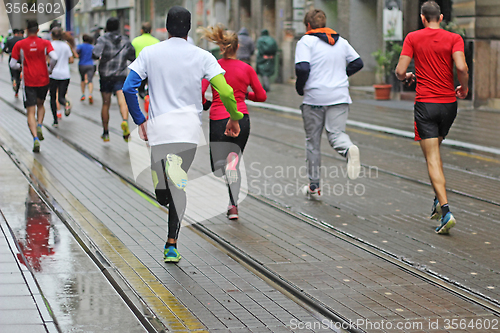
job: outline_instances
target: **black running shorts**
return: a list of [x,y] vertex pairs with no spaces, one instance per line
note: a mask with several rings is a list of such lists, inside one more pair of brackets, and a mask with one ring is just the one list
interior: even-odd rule
[[49,85],[38,87],[33,87],[25,86],[23,99],[24,97],[24,104],[25,108],[32,106],[36,106],[37,104],[37,100],[45,101],[49,87]]
[[414,106],[414,113],[415,141],[426,139],[442,137],[446,137],[457,115],[457,102],[449,103],[434,103],[416,102]]
[[100,80],[100,91],[104,93],[116,93],[116,91],[122,90],[126,78],[124,77],[101,77]]

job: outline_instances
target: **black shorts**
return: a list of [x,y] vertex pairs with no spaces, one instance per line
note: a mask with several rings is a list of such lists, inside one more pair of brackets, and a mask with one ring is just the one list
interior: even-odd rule
[[104,93],[116,93],[116,91],[122,90],[126,78],[120,77],[115,78],[109,77],[101,77],[100,82],[100,91]]
[[24,104],[25,108],[32,106],[36,106],[37,104],[37,100],[40,100],[45,101],[49,87],[49,85],[45,85],[47,86],[37,87],[33,87],[25,86],[23,99],[24,97]]
[[442,137],[446,137],[457,115],[457,102],[449,103],[435,103],[415,102],[414,113],[415,141],[426,139]]

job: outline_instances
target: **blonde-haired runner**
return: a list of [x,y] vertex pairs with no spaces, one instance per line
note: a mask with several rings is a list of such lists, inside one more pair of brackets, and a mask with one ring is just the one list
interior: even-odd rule
[[[218,61],[222,68],[226,71],[225,76],[226,81],[233,89],[238,111],[242,112],[245,116],[239,121],[241,134],[237,137],[229,137],[224,134],[225,128],[229,115],[220,99],[219,94],[214,90],[213,95],[213,102],[211,103],[204,98],[204,109],[210,108],[210,153],[212,170],[216,176],[225,176],[229,194],[229,205],[227,215],[229,219],[238,219],[238,200],[241,184],[241,174],[239,168],[239,161],[247,142],[250,132],[250,121],[245,99],[260,102],[265,101],[267,97],[266,93],[259,81],[256,72],[251,66],[236,58],[238,47],[238,36],[234,31],[225,30],[224,26],[220,24],[216,26],[198,29],[204,38],[218,45],[223,58]],[[203,96],[208,86],[208,81],[204,80],[203,85]],[[252,91],[248,92],[248,87],[251,87]]]

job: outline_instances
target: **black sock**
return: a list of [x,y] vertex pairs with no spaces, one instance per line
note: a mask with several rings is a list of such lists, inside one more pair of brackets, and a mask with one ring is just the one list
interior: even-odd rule
[[103,134],[109,134],[109,130],[103,130]]
[[449,211],[450,213],[449,205],[447,204],[445,204],[441,206],[442,212],[442,216],[445,216]]
[[170,243],[166,242],[165,248],[167,248],[171,246],[174,246],[174,248],[177,248],[176,243]]
[[317,189],[318,187],[319,189],[319,182],[311,182],[310,185],[310,190],[313,191]]

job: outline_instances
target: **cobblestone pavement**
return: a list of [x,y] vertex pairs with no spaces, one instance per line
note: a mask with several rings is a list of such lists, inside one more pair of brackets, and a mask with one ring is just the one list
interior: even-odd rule
[[[301,120],[297,115],[251,108],[252,134],[245,153],[246,180],[249,194],[240,205],[240,220],[230,223],[223,214],[227,201],[222,183],[210,175],[207,146],[200,148],[190,174],[188,221],[202,221],[201,224],[322,304],[332,308],[348,319],[369,321],[373,323],[422,323],[422,327],[393,330],[379,327],[359,326],[369,332],[390,331],[445,332],[446,320],[459,319],[471,324],[462,331],[485,332],[475,325],[479,319],[492,321],[499,319],[489,311],[418,277],[359,246],[367,243],[373,250],[400,259],[430,276],[441,277],[472,292],[498,300],[498,245],[494,237],[498,231],[500,194],[498,188],[500,159],[494,155],[443,147],[451,207],[459,222],[449,236],[438,236],[433,232],[434,223],[426,219],[433,198],[419,147],[411,140],[349,126],[348,133],[360,147],[365,176],[349,183],[345,176],[345,162],[323,143],[323,163],[326,167],[323,177],[325,194],[320,201],[309,201],[298,192],[304,183],[304,137]],[[41,153],[34,158],[24,116],[11,107],[23,107],[7,93],[0,102],[0,137],[3,147],[12,152],[28,173],[39,175],[36,183],[43,187],[61,210],[101,252],[112,268],[119,272],[161,322],[171,330],[247,331],[320,330],[305,323],[318,323],[322,318],[310,313],[208,242],[190,227],[183,227],[180,238],[182,259],[178,266],[162,264],[161,252],[166,230],[166,213],[121,180],[75,150],[76,146],[143,188],[151,191],[149,172],[144,170],[135,180],[129,160],[129,146],[120,138],[118,110],[112,105],[110,144],[104,144],[100,138],[100,98],[91,106],[78,102],[78,82],[75,77],[70,88],[70,97],[74,102],[73,114],[61,120],[59,129],[46,130]],[[406,119],[411,112],[402,108],[407,104],[397,102],[400,108],[377,105],[370,107],[371,116],[359,120],[407,130]],[[327,222],[334,232],[328,232],[266,204],[269,199],[295,213]],[[289,86],[275,86],[268,102],[288,106],[294,98]],[[360,100],[352,105],[351,120],[360,115],[358,111],[374,103]],[[489,141],[473,137],[470,142],[491,147]],[[0,80],[0,91],[10,92],[7,82]],[[12,221],[13,230],[21,227],[20,221]],[[52,115],[46,114],[46,124],[50,124]],[[349,242],[337,235],[349,235]]]

